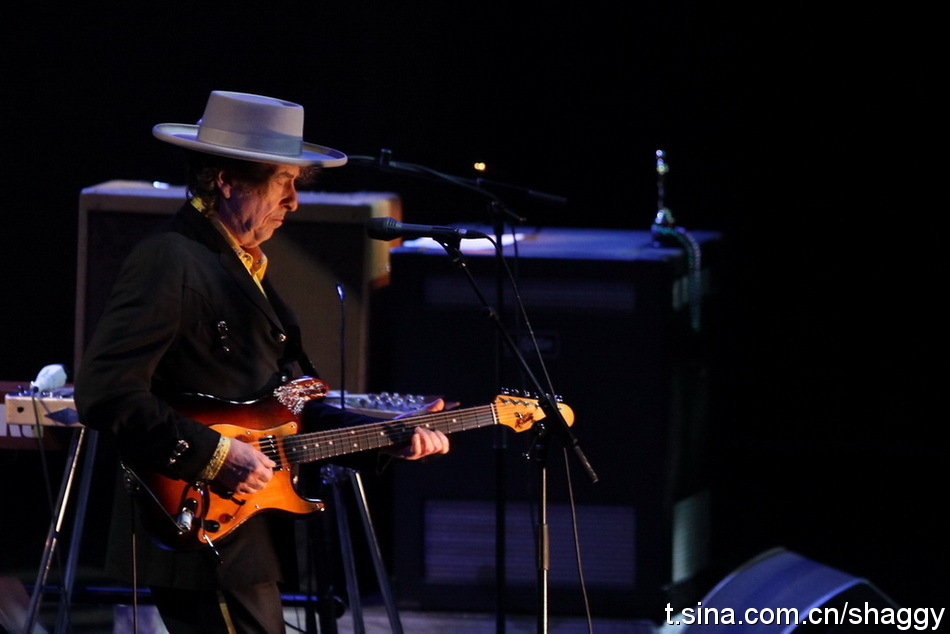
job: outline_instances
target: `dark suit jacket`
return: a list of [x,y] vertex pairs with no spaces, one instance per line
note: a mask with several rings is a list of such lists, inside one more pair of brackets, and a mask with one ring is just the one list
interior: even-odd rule
[[[180,393],[202,393],[239,402],[260,396],[300,373],[302,350],[297,320],[268,284],[266,298],[216,228],[188,203],[160,230],[140,243],[125,261],[75,377],[75,398],[81,421],[89,427],[114,434],[120,457],[128,464],[158,471],[170,477],[193,481],[210,460],[220,434],[206,426],[179,414],[162,399]],[[139,539],[139,584],[205,588],[280,580],[280,568],[269,531],[270,517],[253,517],[218,546],[224,563],[219,564],[208,549],[186,553],[163,550],[146,539]],[[130,560],[127,510],[117,511],[113,534],[123,536],[110,545],[110,570],[116,574],[128,573]],[[182,439],[190,447],[173,462],[168,461]],[[117,494],[117,504],[129,503],[128,496]]]

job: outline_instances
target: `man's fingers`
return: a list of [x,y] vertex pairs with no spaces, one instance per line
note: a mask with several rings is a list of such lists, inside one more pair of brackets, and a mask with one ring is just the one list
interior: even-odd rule
[[411,457],[420,457],[436,453],[447,453],[449,448],[449,443],[448,439],[442,432],[423,428],[417,428],[414,433],[412,439],[412,448]]
[[252,446],[242,442],[232,442],[224,467],[219,475],[220,481],[237,493],[247,494],[262,490],[273,477],[273,468],[277,466],[274,461]]

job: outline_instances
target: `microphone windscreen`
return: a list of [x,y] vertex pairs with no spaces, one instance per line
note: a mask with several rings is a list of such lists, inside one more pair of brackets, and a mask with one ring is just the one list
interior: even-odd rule
[[367,234],[370,238],[384,240],[390,240],[399,237],[399,223],[391,217],[370,218],[366,223],[366,230]]

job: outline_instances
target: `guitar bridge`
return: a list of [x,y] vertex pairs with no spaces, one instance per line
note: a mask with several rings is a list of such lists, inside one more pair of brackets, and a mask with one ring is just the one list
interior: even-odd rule
[[212,483],[210,491],[221,498],[239,505],[245,504],[246,500],[235,497],[235,492],[232,490],[224,488],[216,484]]

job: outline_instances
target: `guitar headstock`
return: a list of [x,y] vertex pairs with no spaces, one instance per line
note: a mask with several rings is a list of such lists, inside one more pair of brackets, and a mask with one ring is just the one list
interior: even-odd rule
[[[518,432],[526,431],[539,421],[547,416],[538,399],[512,394],[502,394],[495,397],[494,404],[498,417],[498,422],[507,426]],[[568,426],[572,425],[574,421],[574,414],[572,409],[561,401],[556,399],[557,410]]]

